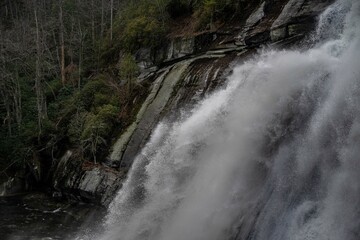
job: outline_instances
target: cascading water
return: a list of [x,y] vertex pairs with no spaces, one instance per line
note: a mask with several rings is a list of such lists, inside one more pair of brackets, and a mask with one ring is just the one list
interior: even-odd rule
[[360,240],[360,59],[360,0],[339,0],[322,13],[316,37],[319,43],[312,49],[304,51],[267,51],[255,59],[235,68],[233,74],[229,77],[227,86],[207,98],[190,111],[184,114],[178,122],[172,123],[162,122],[155,130],[150,141],[135,160],[126,182],[110,206],[104,234],[96,239],[147,240],[217,240],[222,239],[293,240]]

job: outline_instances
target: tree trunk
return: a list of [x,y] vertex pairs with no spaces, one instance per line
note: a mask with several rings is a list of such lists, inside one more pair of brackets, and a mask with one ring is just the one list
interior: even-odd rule
[[113,36],[113,11],[114,7],[113,0],[110,0],[111,4],[110,8],[111,6],[110,13],[111,11],[110,18],[110,39],[112,42]]
[[35,84],[36,98],[38,117],[38,121],[39,135],[41,134],[42,128],[43,110],[43,99],[41,87],[41,65],[40,67],[41,61],[41,49],[40,40],[39,25],[36,7],[35,5],[34,13],[36,30],[36,53],[37,51],[36,58],[36,63],[35,80]]
[[[61,61],[59,51],[56,51],[56,55],[57,61],[58,66],[60,66],[60,71],[61,69]],[[54,46],[59,46],[57,41],[55,31],[52,31],[52,35],[54,43]]]
[[16,116],[16,120],[18,127],[18,129],[20,129],[22,121],[22,108],[21,93],[21,89],[19,79],[19,75],[17,67],[16,66],[15,84],[16,84],[14,97],[15,111]]
[[104,36],[104,0],[102,0],[101,3],[101,38],[105,37]]
[[92,10],[91,11],[91,28],[92,32],[91,30],[92,34],[92,44],[94,47],[95,43],[95,15],[94,10],[95,6],[94,4],[94,0],[92,0],[91,3]]
[[79,26],[80,42],[79,57],[78,76],[79,74],[78,79],[78,88],[80,92],[81,82],[82,67],[82,63],[83,47],[83,36],[82,29],[80,21],[79,22]]
[[60,31],[59,30],[60,38],[60,53],[61,75],[61,80],[63,85],[65,85],[66,80],[65,73],[65,51],[64,34],[64,30],[63,17],[62,0],[60,0],[59,3],[59,13]]

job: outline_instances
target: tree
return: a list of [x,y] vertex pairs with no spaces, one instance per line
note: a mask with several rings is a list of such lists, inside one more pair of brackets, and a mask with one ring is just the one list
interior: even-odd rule
[[113,15],[114,5],[114,1],[112,0],[109,1],[111,2],[110,9],[110,13],[111,11],[110,16],[111,14],[110,20],[111,18],[110,23],[110,39],[112,42],[113,38]]
[[206,0],[204,3],[204,14],[209,18],[210,26],[213,24],[214,15],[217,5],[217,4],[216,0]]
[[[61,147],[57,148],[57,144],[62,141],[70,141],[67,135],[71,117],[76,109],[81,107],[82,103],[73,101],[89,80],[92,75],[96,75],[99,67],[95,62],[99,55],[99,47],[105,39],[110,39],[114,37],[115,16],[119,7],[125,1],[117,0],[93,0],[89,1],[69,0],[5,0],[0,2],[0,123],[0,168],[8,161],[24,162],[25,158],[31,158],[27,150],[51,160],[52,155],[59,157]],[[97,136],[97,132],[101,133],[100,137],[106,139],[109,129],[106,133],[99,128],[86,138],[92,138],[96,148],[104,145],[103,141]],[[97,107],[91,106],[85,110],[97,115]],[[72,85],[67,84],[67,76],[70,72],[74,81]],[[49,142],[52,150],[47,157]],[[112,126],[105,120],[106,126]],[[106,94],[111,94],[111,88]]]
[[139,70],[139,68],[134,58],[131,54],[128,53],[123,56],[119,65],[119,74],[120,78],[125,80],[127,82],[128,90],[128,94],[130,94],[132,92],[134,81],[138,74]]
[[36,60],[35,81],[35,86],[36,98],[38,117],[38,124],[39,134],[41,134],[43,122],[46,116],[46,104],[43,93],[42,86],[42,72],[41,67],[43,54],[42,50],[40,35],[40,28],[38,16],[37,11],[37,7],[35,4],[34,9],[34,13],[36,32]]
[[63,12],[63,0],[59,0],[59,29],[60,47],[60,54],[61,58],[60,62],[61,66],[60,65],[61,71],[61,80],[63,85],[65,85],[66,80],[65,73],[65,46],[64,35],[64,31]]

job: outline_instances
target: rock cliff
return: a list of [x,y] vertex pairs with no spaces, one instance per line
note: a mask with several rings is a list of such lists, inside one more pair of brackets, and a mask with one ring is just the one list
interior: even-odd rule
[[316,18],[333,0],[264,0],[262,1],[249,1],[241,19],[234,19],[218,29],[193,36],[180,36],[172,38],[169,44],[153,53],[148,49],[140,49],[136,55],[136,60],[142,72],[138,80],[151,82],[151,88],[132,124],[118,136],[112,147],[104,164],[94,164],[77,160],[71,149],[52,167],[51,184],[57,193],[73,198],[94,202],[105,205],[109,204],[115,192],[120,188],[127,171],[131,166],[132,162],[139,150],[146,142],[157,123],[162,120],[167,121],[180,116],[182,110],[189,107],[223,84],[226,77],[230,74],[232,66],[250,57],[259,49],[263,47],[273,47],[284,48],[294,46],[301,47],[301,40],[306,39],[316,27]]

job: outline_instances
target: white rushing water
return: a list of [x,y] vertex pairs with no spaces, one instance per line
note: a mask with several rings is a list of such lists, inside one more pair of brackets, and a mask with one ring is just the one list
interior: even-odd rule
[[111,240],[222,240],[230,239],[283,240],[360,240],[360,0],[339,0],[327,9],[320,18],[318,29],[315,34],[318,44],[308,51],[266,51],[255,59],[235,68],[226,87],[205,99],[175,123],[164,122],[158,125],[149,142],[136,159],[126,181],[109,208],[105,233],[96,239]]

